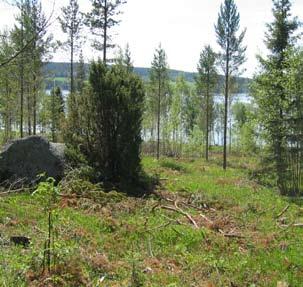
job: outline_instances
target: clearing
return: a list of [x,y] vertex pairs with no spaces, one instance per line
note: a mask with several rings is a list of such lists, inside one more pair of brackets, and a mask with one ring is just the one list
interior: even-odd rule
[[[55,242],[52,248],[54,258],[51,276],[42,269],[45,245],[48,231],[48,218],[42,206],[41,199],[26,193],[0,196],[0,286],[149,286],[189,287],[216,286],[289,286],[302,286],[303,278],[303,264],[302,260],[303,248],[303,210],[301,201],[281,197],[273,189],[262,186],[249,178],[250,167],[254,161],[239,157],[232,157],[230,168],[225,173],[219,164],[219,160],[214,159],[207,163],[203,159],[191,160],[163,159],[159,161],[145,157],[143,161],[144,168],[150,174],[158,174],[161,184],[153,195],[146,198],[128,198],[115,192],[107,194],[92,192],[84,180],[80,180],[69,187],[69,196],[61,198],[54,218]],[[14,246],[8,242],[11,236],[26,236],[31,238],[31,247]]]

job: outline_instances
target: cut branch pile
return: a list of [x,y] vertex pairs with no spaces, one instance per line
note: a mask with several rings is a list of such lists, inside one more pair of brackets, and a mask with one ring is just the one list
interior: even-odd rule
[[[216,210],[212,208],[205,204],[204,203],[202,207],[196,206],[188,201],[178,198],[172,199],[164,196],[160,193],[155,193],[156,196],[160,198],[161,201],[154,206],[153,205],[152,212],[153,212],[157,209],[162,209],[170,211],[175,212],[184,216],[193,227],[193,228],[198,229],[202,227],[202,226],[210,229],[217,232],[227,238],[245,238],[245,236],[234,232],[234,228],[231,232],[225,232],[220,228],[211,228],[215,226],[215,222],[208,218],[205,214],[201,213],[203,211],[207,211],[216,212]],[[193,209],[197,212],[199,212],[199,216],[204,220],[205,224],[200,224],[200,227],[198,223],[194,216],[180,207],[180,204],[189,209]],[[160,226],[159,228],[167,227],[176,220],[172,220],[170,219],[167,223]],[[166,203],[163,205],[160,203],[164,201]]]

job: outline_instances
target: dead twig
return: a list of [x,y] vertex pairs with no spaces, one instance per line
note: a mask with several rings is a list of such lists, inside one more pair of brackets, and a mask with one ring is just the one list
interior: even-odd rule
[[175,207],[167,206],[161,206],[162,209],[164,209],[177,212],[183,215],[188,218],[189,221],[193,224],[195,228],[199,228],[199,227],[195,221],[191,216],[191,215],[184,211],[179,207],[177,206],[177,202],[174,203]]
[[160,229],[164,228],[168,226],[174,222],[175,221],[170,221],[166,223],[156,227],[145,230],[144,232],[150,232]]
[[16,194],[22,192],[26,192],[30,190],[29,188],[21,188],[17,189],[4,192],[0,192],[0,197],[4,197],[12,194]]
[[303,228],[303,223],[291,223],[293,224],[285,225],[280,225],[280,227],[285,228],[281,231],[284,231],[292,227]]
[[229,233],[224,233],[222,234],[224,237],[233,238],[238,238],[241,239],[246,237],[244,236],[239,234]]
[[221,233],[224,237],[235,238],[245,238],[245,236],[239,234],[231,233],[225,233],[223,230],[219,229],[218,228],[219,233]]
[[277,220],[279,218],[289,209],[290,205],[288,204],[276,217]]
[[212,225],[213,225],[213,221],[211,220],[203,214],[201,214],[199,215],[209,223]]

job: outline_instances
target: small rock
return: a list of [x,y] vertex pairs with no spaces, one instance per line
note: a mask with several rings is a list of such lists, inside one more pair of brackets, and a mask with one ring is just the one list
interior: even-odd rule
[[21,236],[12,236],[14,237],[10,237],[10,242],[16,245],[21,245],[26,248],[27,247],[30,245],[30,239],[29,237]]
[[152,273],[153,272],[152,268],[148,267],[146,267],[143,271],[143,273]]
[[289,287],[288,283],[284,281],[281,281],[277,282],[277,287]]

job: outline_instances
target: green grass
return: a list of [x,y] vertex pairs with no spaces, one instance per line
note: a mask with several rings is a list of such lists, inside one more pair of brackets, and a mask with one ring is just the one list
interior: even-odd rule
[[[47,286],[90,286],[127,286],[148,286],[153,287],[172,286],[277,286],[278,281],[285,281],[291,286],[302,286],[303,278],[302,244],[303,228],[290,227],[286,229],[280,226],[303,221],[302,201],[281,197],[274,190],[263,187],[248,179],[248,173],[253,164],[253,160],[239,157],[231,158],[231,166],[225,173],[220,166],[221,157],[215,157],[208,163],[201,159],[197,160],[183,159],[183,160],[143,158],[143,165],[148,174],[158,174],[161,182],[157,191],[169,201],[152,196],[144,199],[119,197],[115,200],[61,199],[56,221],[57,239],[56,237],[57,271]],[[7,245],[0,246],[0,286],[45,286],[37,284],[49,276],[40,275],[44,243],[47,236],[47,217],[39,203],[33,196],[24,194],[0,198],[0,233],[5,240],[13,235],[24,235],[32,238],[32,245],[29,249]],[[165,208],[170,207],[175,208],[174,203],[193,218],[199,228],[195,228],[188,218],[182,214]],[[289,204],[289,208],[279,220],[275,217]],[[228,234],[238,235],[242,238],[225,237],[218,230]],[[98,279],[105,277],[104,281],[98,285]],[[207,217],[211,223],[202,218],[200,213]],[[182,201],[191,203],[186,205]]]

